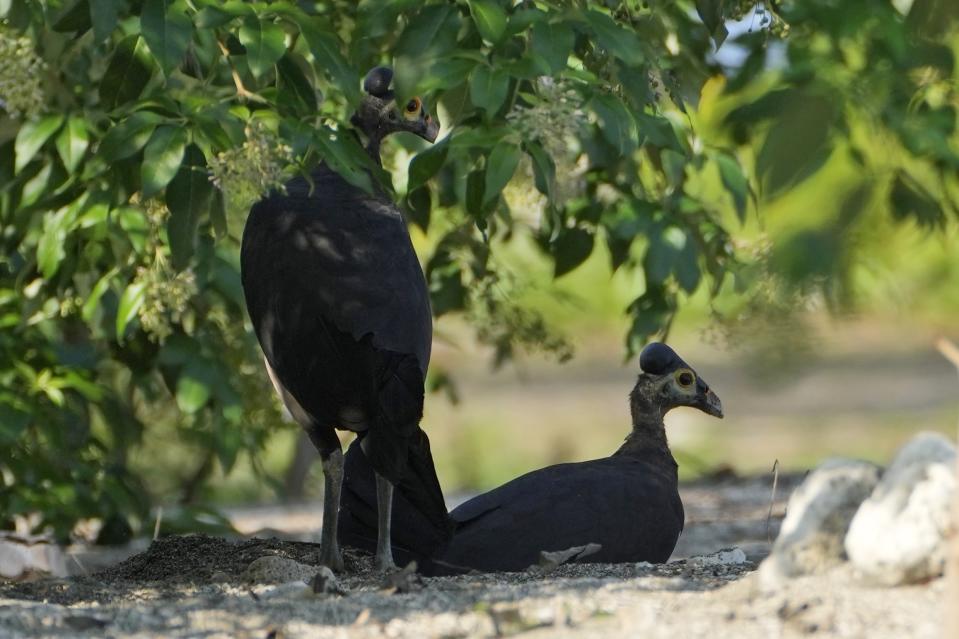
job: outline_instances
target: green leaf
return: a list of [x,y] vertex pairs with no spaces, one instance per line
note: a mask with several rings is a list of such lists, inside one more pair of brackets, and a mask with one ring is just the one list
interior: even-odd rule
[[890,193],[890,201],[894,218],[901,221],[912,217],[918,225],[929,228],[944,226],[946,218],[938,202],[916,183],[900,172],[897,175]]
[[176,3],[166,0],[144,0],[141,18],[141,33],[153,56],[167,76],[180,65],[192,38],[193,24],[186,12]]
[[[354,136],[324,129],[317,132],[314,140],[320,148],[322,157],[334,170],[350,183],[371,194],[373,188],[370,171],[383,168],[376,167]],[[389,177],[381,174],[380,179],[383,183]]]
[[138,281],[132,281],[126,288],[120,298],[117,311],[116,322],[116,336],[118,341],[123,342],[126,329],[130,321],[135,317],[145,300],[145,283]]
[[408,211],[407,217],[410,221],[426,233],[429,226],[432,202],[431,199],[431,192],[429,186],[422,186],[408,193],[407,199]]
[[228,226],[224,194],[220,189],[214,188],[212,192],[211,201],[210,214],[213,230],[217,238],[226,238],[228,235]]
[[112,126],[101,141],[97,150],[98,155],[109,163],[124,159],[135,154],[147,143],[158,123],[162,122],[162,117],[152,112],[146,111],[137,111],[124,120]]
[[532,160],[534,175],[534,180],[537,190],[546,195],[551,203],[553,202],[555,178],[555,165],[552,159],[542,146],[537,143],[527,142],[523,145]]
[[611,95],[597,95],[592,100],[590,105],[600,119],[601,123],[599,128],[602,135],[610,145],[617,149],[620,154],[627,155],[636,149],[638,140],[636,123],[631,113],[619,99]]
[[594,235],[586,230],[579,228],[562,229],[559,235],[552,243],[552,252],[555,258],[554,271],[554,277],[559,277],[573,270],[583,263],[591,255],[594,244]]
[[441,142],[418,153],[411,161],[409,166],[408,193],[422,186],[439,171],[446,159],[449,148],[449,136]]
[[211,29],[219,27],[229,22],[236,16],[214,5],[210,5],[200,10],[194,17],[194,24],[199,29]]
[[188,414],[195,413],[204,407],[210,398],[212,385],[215,377],[215,372],[210,364],[200,359],[192,359],[177,378],[176,395],[176,401],[180,410]]
[[247,63],[255,78],[259,78],[271,69],[286,51],[285,36],[283,29],[271,20],[250,17],[244,20],[239,32],[239,39],[246,49]]
[[186,149],[182,165],[166,190],[166,202],[170,212],[167,229],[173,266],[178,270],[185,268],[193,256],[198,226],[201,213],[208,210],[213,187],[209,179],[205,158],[201,150],[194,143]]
[[429,285],[431,304],[433,313],[438,317],[453,311],[462,310],[466,305],[468,297],[468,292],[462,281],[462,272],[456,263],[451,263],[428,269]]
[[130,35],[117,45],[99,86],[100,101],[106,110],[112,110],[118,106],[132,101],[138,98],[152,76],[153,68],[148,49],[143,39],[136,35]]
[[86,126],[86,121],[82,118],[75,116],[70,116],[67,120],[66,125],[62,130],[56,140],[56,146],[59,154],[67,170],[72,173],[80,163],[89,145],[89,138]]
[[109,288],[112,280],[118,271],[115,266],[102,276],[96,283],[91,290],[81,309],[81,317],[86,322],[90,322],[95,312],[99,305],[99,301]]
[[691,294],[698,285],[700,277],[698,262],[698,251],[686,232],[676,226],[671,226],[658,233],[649,233],[649,245],[643,262],[647,280],[656,284],[661,284],[673,273],[682,288]]
[[695,243],[685,233],[684,242],[677,256],[674,268],[674,273],[679,284],[687,293],[692,294],[698,286],[701,278],[701,272],[699,266],[698,259],[699,253]]
[[52,26],[53,30],[61,33],[84,32],[91,27],[91,12],[88,0],[78,0],[59,13],[59,14],[54,20]]
[[774,122],[757,156],[756,169],[766,194],[771,197],[805,177],[822,161],[827,157],[830,127],[833,116],[834,102],[824,97],[797,93],[794,100]]
[[51,186],[49,183],[52,170],[52,164],[47,161],[36,175],[25,183],[21,191],[20,206],[27,207],[37,202],[43,194],[48,193]]
[[651,336],[663,329],[674,310],[671,305],[672,299],[667,299],[665,289],[661,286],[647,282],[647,290],[629,305],[629,312],[632,316],[633,320],[627,340],[627,348],[631,356],[639,352]]
[[398,92],[402,86],[405,92],[401,95],[420,95],[439,90],[443,90],[460,85],[471,76],[472,70],[478,65],[474,60],[461,58],[441,58],[432,62],[426,70],[421,73],[416,73],[413,78],[414,82],[410,85],[409,78],[404,78],[403,74],[399,74],[394,82]]
[[589,10],[583,14],[585,19],[600,45],[612,55],[622,60],[629,65],[636,66],[641,65],[644,61],[641,42],[635,32],[625,29],[619,25],[608,15],[595,10]]
[[484,176],[484,172],[480,170],[474,170],[468,174],[467,178],[465,198],[465,206],[468,213],[476,219],[481,229],[485,228],[483,204]]
[[748,182],[738,162],[731,156],[724,154],[718,154],[715,158],[723,185],[732,196],[740,222],[745,224],[745,219],[749,189]]
[[358,73],[344,57],[341,52],[342,48],[338,37],[321,29],[315,21],[304,17],[298,22],[301,32],[319,69],[322,69],[346,96],[349,101],[354,104],[360,100],[361,93]]
[[119,9],[125,4],[123,0],[96,0],[89,5],[90,16],[93,28],[95,41],[99,43],[109,37],[117,26]]
[[63,208],[55,212],[46,215],[44,221],[44,229],[37,246],[37,264],[43,277],[48,280],[55,274],[66,255],[64,244],[66,238],[69,208]]
[[64,119],[63,115],[49,115],[39,120],[31,121],[23,124],[17,134],[15,144],[15,173],[19,173],[34,157],[47,140],[60,128]]
[[549,73],[553,74],[565,68],[575,41],[573,30],[565,23],[551,23],[542,20],[534,25],[531,34],[531,47],[533,52],[545,61]]
[[526,30],[531,26],[547,19],[547,15],[544,11],[531,7],[523,9],[523,5],[516,5],[511,13],[508,26],[508,30],[510,34],[516,34]]
[[518,165],[522,153],[518,146],[505,140],[501,140],[493,149],[488,157],[486,165],[484,195],[483,201],[484,205],[498,196],[511,179]]
[[436,56],[450,51],[455,45],[460,23],[460,17],[457,9],[453,6],[444,3],[425,6],[415,15],[410,18],[394,49],[396,56],[416,58],[428,52]]
[[277,98],[278,106],[281,110],[289,109],[292,113],[307,116],[315,115],[317,108],[316,92],[291,54],[284,54],[276,65],[278,80],[278,94]]
[[183,158],[187,140],[187,131],[181,126],[161,126],[155,130],[144,150],[144,157],[141,169],[141,190],[145,198],[151,197],[165,187],[177,173]]
[[723,14],[723,5],[725,0],[696,0],[696,10],[707,29],[709,33],[713,38],[717,49],[721,47],[727,36],[728,32],[725,26],[725,20]]
[[493,0],[470,0],[469,4],[473,20],[482,37],[489,42],[495,44],[501,40],[506,32],[507,18],[505,11]]
[[635,117],[639,132],[641,144],[645,145],[648,143],[660,148],[669,148],[682,153],[684,148],[678,139],[671,123],[667,118],[640,112],[636,112]]
[[477,65],[472,74],[470,82],[470,97],[473,104],[485,110],[490,117],[497,111],[506,99],[509,87],[509,74],[500,69],[494,69],[485,65]]

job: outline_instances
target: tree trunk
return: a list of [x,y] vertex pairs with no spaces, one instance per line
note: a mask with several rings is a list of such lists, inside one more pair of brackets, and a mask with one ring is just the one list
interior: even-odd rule
[[305,483],[312,465],[318,459],[318,453],[305,432],[302,428],[295,445],[294,455],[286,472],[284,480],[284,500],[301,500],[305,494]]

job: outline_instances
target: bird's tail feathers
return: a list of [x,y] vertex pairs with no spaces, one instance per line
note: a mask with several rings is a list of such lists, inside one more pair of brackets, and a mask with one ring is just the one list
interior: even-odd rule
[[[407,462],[397,476],[388,477],[395,485],[392,509],[391,537],[395,556],[398,561],[417,559],[421,564],[449,541],[453,528],[435,472],[427,435],[418,428],[410,445]],[[344,478],[339,525],[339,537],[342,544],[374,551],[377,534],[377,498],[373,465],[357,439],[348,449],[345,457]]]

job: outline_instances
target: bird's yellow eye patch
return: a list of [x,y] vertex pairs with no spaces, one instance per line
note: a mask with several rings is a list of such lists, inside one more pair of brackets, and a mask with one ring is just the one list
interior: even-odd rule
[[696,380],[695,375],[687,369],[680,369],[674,373],[674,377],[679,386],[685,389],[692,387]]
[[422,107],[422,102],[417,96],[408,101],[404,108],[404,116],[408,119],[414,119],[419,116],[420,111]]

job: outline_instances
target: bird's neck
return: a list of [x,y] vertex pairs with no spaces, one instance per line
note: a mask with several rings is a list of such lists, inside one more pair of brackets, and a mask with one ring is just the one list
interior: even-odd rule
[[377,123],[378,114],[369,112],[370,110],[360,109],[351,117],[351,124],[353,125],[355,134],[369,155],[378,166],[382,166],[382,162],[380,156],[380,148],[383,139],[388,132],[383,130]]
[[661,453],[671,457],[663,422],[661,418],[657,423],[653,420],[634,423],[633,428],[615,454],[620,455],[644,455],[650,453]]
[[626,455],[642,455],[650,453],[663,453],[671,459],[664,423],[664,416],[667,410],[658,403],[648,399],[646,395],[651,394],[648,389],[637,386],[630,397],[630,402],[632,421],[632,430],[616,453]]
[[382,166],[382,161],[380,155],[380,150],[382,139],[382,137],[375,135],[366,135],[367,142],[365,148],[370,157],[378,166]]

